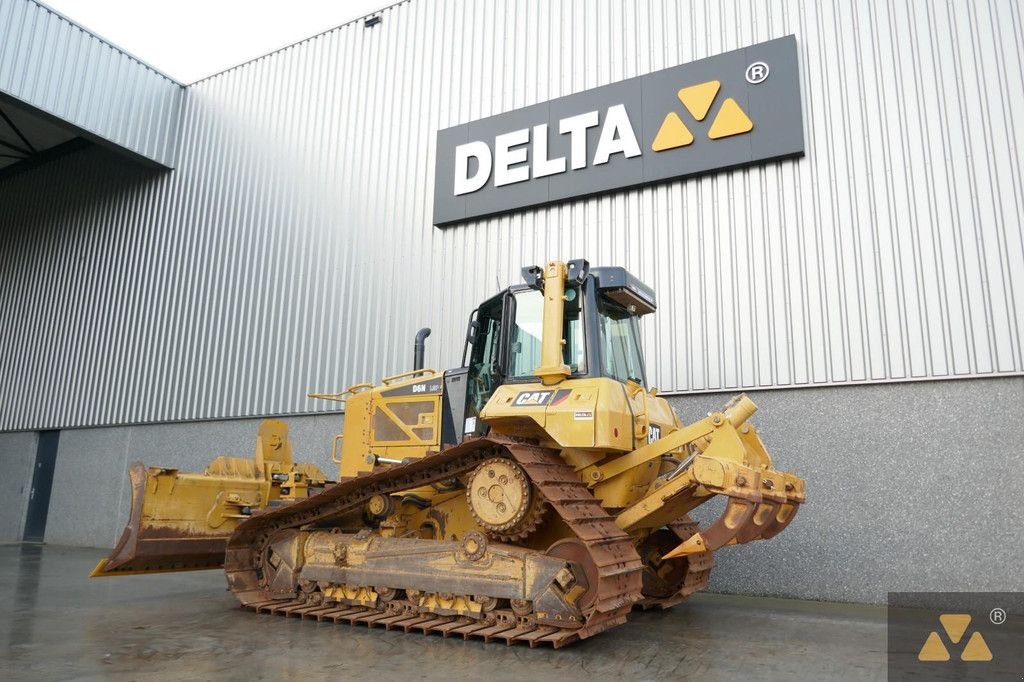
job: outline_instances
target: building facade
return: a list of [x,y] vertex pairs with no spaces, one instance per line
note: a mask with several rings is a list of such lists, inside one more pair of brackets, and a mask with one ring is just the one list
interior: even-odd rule
[[[558,258],[624,266],[657,291],[659,310],[642,323],[649,378],[688,421],[745,390],[763,407],[756,420],[779,465],[807,477],[809,502],[789,530],[772,541],[721,551],[713,587],[724,591],[877,602],[890,590],[1018,589],[1024,544],[1014,541],[1024,513],[1005,504],[1024,481],[1024,184],[1016,113],[1024,109],[1024,18],[1012,0],[963,3],[648,2],[413,0],[384,9],[374,26],[358,20],[189,86],[140,78],[121,104],[60,106],[61,92],[95,76],[74,55],[83,38],[59,40],[66,21],[31,0],[2,0],[0,29],[24,47],[0,49],[0,99],[81,134],[91,144],[0,176],[0,458],[6,465],[5,539],[20,539],[31,514],[32,480],[45,432],[59,431],[45,531],[46,542],[109,547],[127,518],[127,463],[134,461],[197,469],[217,454],[249,451],[259,415],[286,416],[297,450],[324,465],[342,417],[306,394],[379,379],[410,367],[414,332],[431,326],[426,365],[444,369],[460,364],[468,316],[478,302],[519,279],[520,267]],[[795,37],[804,154],[472,219],[439,228],[433,225],[438,131],[786,36]]]

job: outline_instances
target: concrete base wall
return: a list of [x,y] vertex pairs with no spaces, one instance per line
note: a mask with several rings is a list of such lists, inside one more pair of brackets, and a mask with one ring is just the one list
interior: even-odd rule
[[0,543],[22,541],[28,502],[30,497],[33,472],[37,448],[37,434],[33,432],[18,432],[14,433],[0,433],[0,490]]
[[[1024,562],[1024,509],[1020,495],[1024,482],[1024,377],[751,392],[761,409],[753,420],[780,468],[799,472],[807,481],[808,502],[787,531],[772,540],[718,551],[710,589],[721,592],[877,603],[884,602],[888,591],[1024,590],[1020,569]],[[46,537],[49,543],[110,548],[117,539],[128,515],[129,493],[126,470],[132,460],[199,471],[217,454],[251,455],[259,419],[74,430],[62,431]],[[35,449],[35,434],[0,434],[0,461],[6,466],[0,492],[18,504],[0,507],[0,534],[19,538]],[[340,428],[339,415],[287,418],[297,461],[312,461],[332,475],[337,469],[330,461],[330,441]],[[729,396],[718,394],[670,398],[682,418],[689,422],[722,405]],[[715,510],[701,508],[695,516],[707,523]]]

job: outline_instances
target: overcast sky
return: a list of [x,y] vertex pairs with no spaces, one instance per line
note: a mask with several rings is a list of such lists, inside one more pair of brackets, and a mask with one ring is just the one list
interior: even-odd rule
[[395,0],[42,0],[54,9],[179,81],[188,84],[393,4]]

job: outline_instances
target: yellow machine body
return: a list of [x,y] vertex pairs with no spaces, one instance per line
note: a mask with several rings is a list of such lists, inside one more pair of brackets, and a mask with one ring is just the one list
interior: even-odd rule
[[138,461],[130,466],[131,505],[129,521],[113,551],[94,568],[92,576],[217,568],[222,566],[227,539],[241,521],[250,517],[253,512],[285,500],[303,499],[324,487],[327,478],[315,464],[293,464],[287,424],[276,420],[265,420],[260,424],[254,457],[217,456],[202,473],[184,473],[172,468],[147,467]]
[[[339,482],[332,485],[316,467],[293,464],[286,428],[281,422],[264,422],[253,460],[219,457],[201,474],[132,466],[132,514],[121,542],[93,575],[225,566],[229,585],[243,604],[259,610],[294,610],[366,622],[423,624],[423,630],[489,637],[500,631],[506,640],[566,644],[621,623],[632,605],[667,608],[707,585],[714,552],[726,546],[774,537],[791,522],[805,498],[803,479],[777,469],[750,420],[757,407],[743,394],[696,422],[683,423],[666,400],[644,386],[640,369],[627,376],[582,353],[631,341],[636,317],[654,311],[653,295],[620,269],[590,272],[585,261],[555,262],[524,272],[532,283],[488,302],[502,317],[478,317],[470,329],[472,352],[468,366],[448,373],[419,369],[318,397],[344,403],[344,426],[331,447]],[[509,353],[535,353],[538,365],[523,378],[502,367],[484,341]],[[718,495],[727,501],[720,519],[700,529],[687,514]],[[529,322],[534,339],[508,321],[518,307],[541,306],[542,314]],[[586,345],[569,338],[590,324]]]
[[344,433],[335,438],[332,457],[339,466],[339,477],[344,478],[372,470],[376,462],[374,455],[393,460],[422,457],[440,448],[440,416],[442,396],[442,376],[433,369],[414,371],[383,379],[379,387],[365,384],[350,388],[346,393]]

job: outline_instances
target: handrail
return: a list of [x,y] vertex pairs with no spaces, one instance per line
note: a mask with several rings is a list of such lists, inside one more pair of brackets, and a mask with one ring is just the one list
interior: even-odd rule
[[383,378],[382,382],[384,385],[388,385],[400,379],[415,376],[421,374],[439,374],[436,370],[429,368],[422,368],[413,370],[403,373]]
[[339,393],[328,394],[316,393],[311,393],[307,394],[307,397],[317,399],[330,400],[338,402],[344,402],[344,396],[364,390],[372,389],[374,385],[370,383],[362,383],[351,386],[344,391]]

